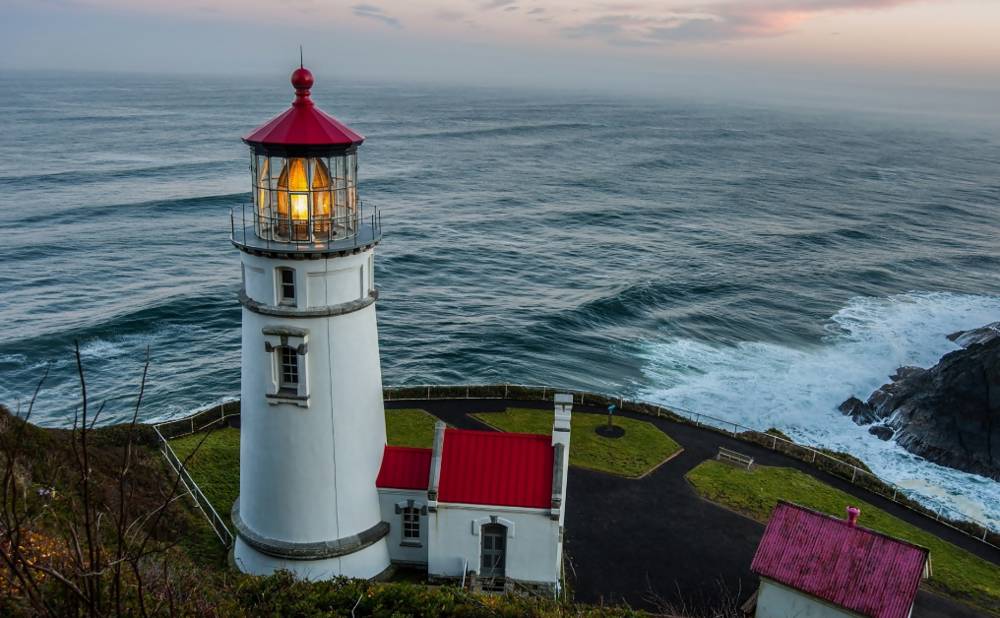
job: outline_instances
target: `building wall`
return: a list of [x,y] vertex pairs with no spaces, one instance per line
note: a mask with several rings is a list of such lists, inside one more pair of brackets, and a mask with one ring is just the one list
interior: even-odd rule
[[390,530],[387,540],[389,555],[393,563],[426,565],[428,561],[428,514],[422,514],[420,520],[420,535],[419,544],[415,545],[411,540],[404,543],[402,535],[402,514],[397,510],[412,501],[414,506],[425,511],[427,503],[426,490],[411,490],[379,489],[379,496],[382,516],[382,520],[390,524]]
[[768,579],[762,577],[757,599],[756,618],[857,618],[861,615],[838,607]]
[[[242,338],[240,515],[246,525],[259,535],[280,541],[302,543],[333,541],[367,530],[382,520],[375,483],[386,439],[375,307],[374,303],[361,309],[329,317],[289,317],[266,315],[243,308]],[[354,255],[328,259],[287,261],[242,254],[246,294],[255,302],[274,307],[276,302],[277,266],[295,269],[297,310],[365,299],[370,289],[371,250]],[[267,330],[277,328],[305,330],[307,349],[299,375],[307,384],[309,402],[276,400],[266,396],[274,386],[274,353],[266,352]],[[260,573],[291,566],[297,574],[322,570],[330,576],[340,574],[371,578],[389,565],[385,540],[376,542],[377,550],[363,549],[366,558],[323,559],[321,567],[311,561],[285,561],[255,554],[248,546],[237,546],[236,558],[251,572]]]
[[506,557],[506,576],[519,581],[555,585],[559,582],[561,571],[561,534],[559,522],[551,519],[548,510],[445,504],[439,504],[437,511],[429,514],[428,521],[429,544],[428,575],[440,577],[461,577],[463,566],[467,562],[470,571],[480,572],[481,535],[480,530],[483,525],[491,522],[491,517],[497,517],[497,522],[508,526]]

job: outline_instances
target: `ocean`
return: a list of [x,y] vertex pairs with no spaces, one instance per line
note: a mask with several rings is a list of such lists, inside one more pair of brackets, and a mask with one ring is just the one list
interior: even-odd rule
[[[1000,525],[1000,483],[933,465],[869,434],[835,409],[850,394],[864,398],[902,364],[929,366],[954,346],[944,335],[1000,319],[1000,128],[910,114],[686,98],[649,98],[404,84],[338,83],[320,74],[312,94],[321,106],[369,137],[359,152],[362,196],[381,210],[385,238],[375,254],[381,351],[385,384],[513,382],[588,389],[674,405],[760,428],[776,427],[804,442],[850,451],[922,500]],[[151,361],[141,418],[163,419],[239,395],[239,257],[229,241],[229,210],[249,201],[248,153],[239,137],[287,107],[293,95],[285,79],[0,73],[0,402],[22,410],[47,368],[32,420],[51,427],[71,425],[79,392],[72,342],[79,341],[91,402],[107,402],[100,422],[119,422],[131,416],[147,348]]]

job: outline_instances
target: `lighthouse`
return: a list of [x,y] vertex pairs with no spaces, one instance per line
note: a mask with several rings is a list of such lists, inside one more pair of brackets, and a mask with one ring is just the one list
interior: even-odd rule
[[386,538],[390,525],[382,519],[376,484],[386,440],[375,304],[378,295],[373,280],[373,251],[382,236],[377,212],[363,208],[357,189],[357,150],[365,138],[315,106],[310,93],[314,80],[310,71],[301,66],[291,74],[295,98],[290,108],[242,138],[251,151],[252,202],[232,214],[232,243],[240,250],[242,273],[242,334],[240,494],[230,514],[237,533],[233,557],[240,571],[262,575],[286,568],[302,579],[326,579],[338,576],[373,578],[391,565]]

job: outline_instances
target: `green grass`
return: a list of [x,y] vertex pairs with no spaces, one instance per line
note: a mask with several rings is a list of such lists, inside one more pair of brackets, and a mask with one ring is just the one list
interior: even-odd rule
[[436,418],[421,409],[386,409],[385,413],[387,429],[387,440],[390,445],[432,448]]
[[[239,430],[231,428],[214,429],[210,434],[199,433],[169,441],[180,461],[185,462],[192,477],[223,520],[229,525],[229,515],[232,505],[239,493]],[[226,566],[226,552],[208,523],[204,523],[197,533],[184,541],[185,548],[196,561],[203,565]],[[187,461],[188,456],[197,448],[197,452]],[[203,437],[205,441],[198,447]]]
[[[238,429],[226,428],[213,430],[206,438],[204,433],[198,433],[173,440],[169,443],[182,463],[197,447],[197,451],[186,464],[189,472],[209,501],[223,519],[228,522],[231,508],[239,494],[239,456],[240,434]],[[205,441],[198,447],[203,437]]]
[[974,604],[1000,616],[1000,567],[976,556],[852,496],[823,483],[809,475],[791,468],[759,466],[750,471],[711,460],[702,463],[687,474],[687,478],[702,497],[725,506],[765,523],[778,500],[782,499],[838,517],[844,517],[846,505],[856,505],[862,509],[860,525],[925,547],[930,550],[933,575],[929,582],[931,587],[947,595]]
[[[571,422],[570,465],[633,478],[641,476],[681,450],[680,445],[649,422],[620,417],[614,419],[614,423],[627,431],[623,437],[615,439],[604,438],[595,433],[595,427],[606,423],[608,417],[598,414],[574,413]],[[534,409],[509,408],[503,413],[474,413],[473,417],[502,431],[550,435],[553,421],[553,411]]]

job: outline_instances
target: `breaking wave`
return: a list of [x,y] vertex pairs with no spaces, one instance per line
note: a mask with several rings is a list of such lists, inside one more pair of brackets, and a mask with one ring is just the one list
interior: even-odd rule
[[645,345],[643,371],[650,385],[641,392],[643,398],[730,420],[762,430],[773,426],[805,443],[853,453],[867,463],[878,475],[919,495],[925,502],[955,510],[980,520],[1000,524],[1000,484],[986,478],[939,466],[905,451],[893,442],[882,442],[835,408],[852,394],[863,399],[886,381],[896,368],[904,365],[931,366],[944,354],[958,347],[945,337],[954,331],[982,326],[1000,317],[1000,297],[946,293],[913,293],[880,298],[856,297],[829,319],[823,341],[811,347],[797,347],[765,342],[743,342],[730,346],[709,344],[688,339],[678,339]]

